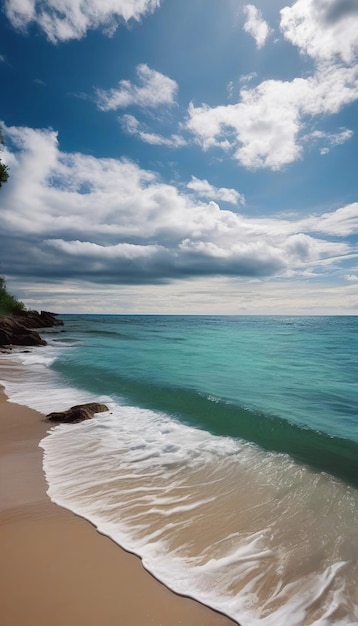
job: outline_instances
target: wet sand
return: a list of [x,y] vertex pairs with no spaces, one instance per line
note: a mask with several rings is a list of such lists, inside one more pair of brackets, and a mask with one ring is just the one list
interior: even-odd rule
[[[47,487],[42,470],[42,452],[38,445],[49,427],[41,414],[26,407],[9,402],[0,387],[0,606],[2,626],[44,626],[48,624],[52,626],[204,626],[234,626],[234,621],[190,599],[177,596],[145,571],[139,558],[121,549],[109,539],[99,534],[89,522],[52,503],[46,494]],[[6,369],[11,364],[1,361],[0,379],[6,380]]]

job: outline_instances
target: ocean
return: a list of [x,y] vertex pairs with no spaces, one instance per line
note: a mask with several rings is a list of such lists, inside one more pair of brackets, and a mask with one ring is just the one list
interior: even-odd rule
[[358,317],[67,315],[61,317],[66,324],[41,333],[49,345],[12,355],[26,366],[12,380],[3,382],[10,399],[47,413],[93,400],[107,403],[110,410],[84,423],[52,427],[40,444],[44,451],[44,466],[50,499],[91,521],[99,531],[142,558],[144,567],[174,591],[197,599],[246,626],[358,625]]

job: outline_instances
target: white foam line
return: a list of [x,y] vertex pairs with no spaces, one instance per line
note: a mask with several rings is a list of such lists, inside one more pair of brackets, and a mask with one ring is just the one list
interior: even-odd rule
[[[180,557],[177,551],[167,554],[164,537],[171,528],[188,528],[193,516],[181,522],[168,522],[161,528],[146,532],[148,521],[141,513],[133,514],[133,502],[124,513],[124,519],[117,519],[117,504],[103,504],[94,489],[100,490],[104,486],[101,478],[95,477],[99,469],[116,473],[116,458],[112,459],[108,451],[118,451],[122,475],[109,477],[113,481],[138,483],[138,495],[153,493],[153,487],[138,482],[168,476],[168,481],[179,475],[178,483],[185,485],[185,479],[180,477],[181,472],[201,470],[206,462],[214,464],[210,476],[215,476],[216,469],[224,458],[235,459],[240,467],[249,469],[248,477],[263,476],[268,487],[274,488],[279,464],[281,478],[292,470],[298,486],[306,475],[304,468],[297,468],[286,456],[263,453],[253,446],[227,438],[217,437],[172,421],[167,416],[134,407],[116,405],[112,400],[110,407],[113,415],[96,419],[84,424],[56,427],[39,444],[44,450],[43,463],[49,485],[48,493],[53,501],[88,519],[104,534],[142,558],[143,564],[153,575],[179,593],[191,596],[245,624],[252,626],[307,626],[332,626],[331,616],[335,626],[356,626],[358,618],[354,621],[348,617],[336,618],[336,607],[344,606],[343,587],[336,589],[337,577],[347,564],[338,560],[322,571],[287,585],[277,585],[266,602],[260,602],[257,595],[273,565],[275,556],[268,546],[268,539],[262,531],[250,537],[232,532],[231,536],[244,544],[228,553],[199,565],[199,558]],[[44,361],[26,381],[5,383],[16,398],[38,410],[65,400],[75,404],[95,398],[92,394],[61,386],[55,373],[49,372]],[[158,496],[153,496],[156,504],[152,511],[169,520],[176,513],[190,512],[213,499],[176,506],[163,513],[158,504],[168,504]],[[145,459],[134,461],[136,447],[132,441],[140,433],[146,433],[142,443]],[[321,618],[309,621],[307,617],[310,606],[317,601],[324,602]],[[243,581],[241,591],[234,596],[230,595],[231,576]],[[170,455],[177,467],[163,469]],[[111,497],[115,490],[107,489],[107,497]],[[225,545],[226,538],[215,543]],[[115,519],[105,519],[106,512]],[[201,558],[210,552],[210,545]],[[278,608],[274,602],[282,602]],[[134,518],[140,523],[132,524]],[[206,482],[200,482],[205,489]]]

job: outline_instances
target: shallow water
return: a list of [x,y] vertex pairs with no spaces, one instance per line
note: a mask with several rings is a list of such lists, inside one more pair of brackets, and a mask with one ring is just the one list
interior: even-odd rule
[[51,499],[90,519],[103,532],[142,557],[145,567],[174,590],[190,595],[248,625],[352,625],[358,623],[358,543],[355,537],[358,519],[357,462],[357,393],[356,388],[357,318],[195,318],[124,316],[66,317],[65,333],[49,334],[50,346],[20,356],[24,364],[32,364],[20,386],[14,381],[6,385],[12,399],[46,412],[96,398],[106,401],[111,411],[83,424],[58,426],[40,443],[45,451],[44,464]]

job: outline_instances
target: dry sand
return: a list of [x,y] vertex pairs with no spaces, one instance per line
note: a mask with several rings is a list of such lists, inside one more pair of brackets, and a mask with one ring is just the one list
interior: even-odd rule
[[[106,537],[99,534],[89,522],[52,503],[46,494],[46,484],[42,470],[42,451],[37,445],[48,429],[48,425],[41,414],[28,408],[7,401],[0,387],[0,626],[218,626],[234,626],[233,621],[190,599],[177,596],[145,571],[139,559],[123,550]],[[6,369],[1,364],[1,378],[6,381]]]

